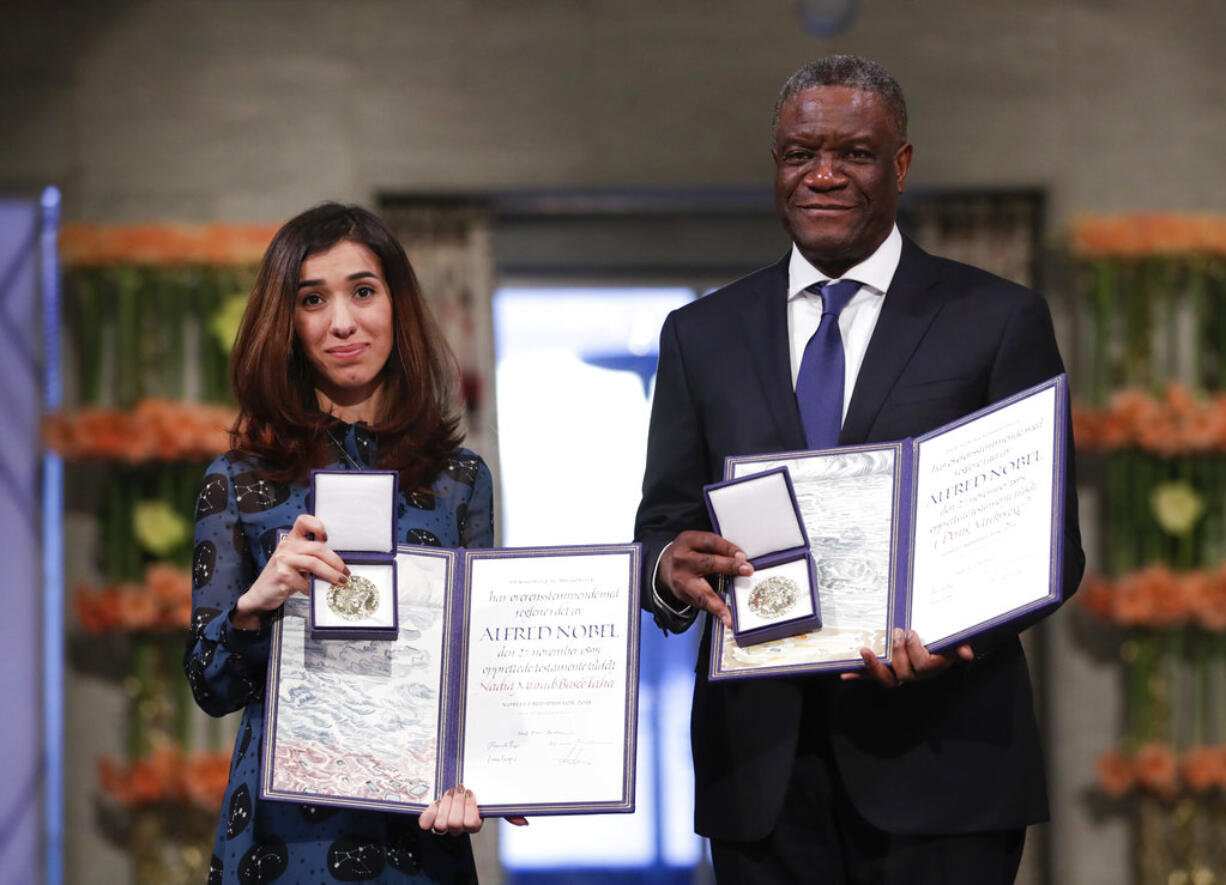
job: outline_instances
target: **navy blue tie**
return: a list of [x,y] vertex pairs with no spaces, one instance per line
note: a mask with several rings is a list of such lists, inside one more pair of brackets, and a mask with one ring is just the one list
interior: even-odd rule
[[861,282],[845,279],[835,283],[827,282],[813,285],[806,291],[822,295],[823,307],[819,326],[805,347],[796,382],[796,395],[808,446],[811,450],[837,446],[841,428],[844,393],[844,354],[838,319],[839,314],[861,287]]

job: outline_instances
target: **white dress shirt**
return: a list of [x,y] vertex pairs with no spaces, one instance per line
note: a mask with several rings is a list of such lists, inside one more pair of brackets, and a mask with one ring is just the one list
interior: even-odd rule
[[[862,285],[839,315],[839,327],[844,349],[844,380],[843,415],[845,419],[860,367],[881,310],[882,304],[901,258],[902,242],[901,234],[895,225],[883,243],[866,259],[848,270],[840,279],[853,279]],[[805,347],[819,326],[823,307],[821,295],[805,291],[809,286],[833,280],[805,259],[794,242],[789,260],[787,298],[787,320],[792,382],[794,389]],[[656,603],[686,624],[698,614],[689,604],[677,610],[660,595],[657,584],[659,563],[671,543],[661,551],[652,574],[652,594]]]
[[[845,419],[863,357],[880,313],[884,298],[899,264],[902,248],[901,234],[895,226],[882,244],[864,261],[848,270],[840,279],[849,279],[861,282],[861,287],[839,314],[839,328],[844,350],[844,380],[843,415]],[[787,319],[792,382],[794,389],[805,347],[819,326],[822,310],[821,295],[805,291],[812,285],[829,281],[836,282],[809,263],[794,243],[789,262]]]

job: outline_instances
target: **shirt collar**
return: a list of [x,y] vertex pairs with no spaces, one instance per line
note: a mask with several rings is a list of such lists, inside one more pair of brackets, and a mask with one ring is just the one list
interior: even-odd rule
[[[848,270],[841,279],[854,279],[878,295],[884,295],[888,289],[900,261],[902,249],[902,237],[895,224],[890,233],[880,246],[866,259]],[[816,283],[826,282],[832,278],[815,268],[802,254],[794,242],[789,261],[788,301],[794,300],[802,296],[807,288]]]

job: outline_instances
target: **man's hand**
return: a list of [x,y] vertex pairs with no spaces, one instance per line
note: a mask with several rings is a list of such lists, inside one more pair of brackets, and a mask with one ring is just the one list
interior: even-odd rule
[[[924,646],[917,633],[896,628],[893,632],[892,666],[886,666],[869,648],[861,648],[860,653],[865,663],[866,675],[885,687],[896,688],[911,682],[933,677],[943,672],[954,664],[956,660],[973,661],[974,654],[970,644],[959,645],[953,653],[930,653]],[[841,678],[845,680],[862,678],[860,673],[844,673]]]
[[734,544],[711,532],[685,531],[680,534],[661,556],[657,578],[658,583],[672,593],[679,601],[710,613],[720,619],[728,629],[732,629],[732,618],[729,609],[704,578],[708,575],[750,576],[754,571],[744,552]]

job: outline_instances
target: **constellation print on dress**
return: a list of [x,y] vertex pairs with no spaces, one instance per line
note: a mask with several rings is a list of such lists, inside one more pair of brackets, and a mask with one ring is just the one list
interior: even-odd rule
[[259,539],[260,549],[262,550],[265,561],[271,557],[279,541],[280,533],[291,531],[289,526],[271,528],[261,534]]
[[238,881],[244,885],[263,885],[274,880],[284,873],[288,865],[288,850],[285,842],[278,837],[270,836],[264,842],[255,844],[245,853],[240,862],[238,870]]
[[228,478],[222,473],[212,473],[205,476],[202,487],[197,499],[195,516],[196,520],[224,511],[226,507],[229,488]]
[[250,822],[252,809],[251,797],[246,784],[240,784],[231,797],[226,829],[226,838],[232,838],[244,830]]
[[235,497],[240,511],[246,513],[253,513],[265,511],[284,503],[289,498],[290,490],[288,484],[273,482],[260,477],[252,471],[236,475],[233,480]]
[[417,528],[412,528],[407,531],[406,536],[406,543],[416,545],[438,547],[442,546],[440,539],[433,533],[425,529]]
[[319,823],[329,819],[339,813],[340,809],[336,807],[304,804],[298,806],[299,812],[303,820],[309,823]]
[[192,613],[191,622],[191,630],[193,637],[199,640],[203,637],[205,626],[221,613],[221,609],[201,606],[194,609]]
[[408,875],[417,875],[420,871],[420,863],[417,856],[418,848],[418,832],[416,828],[402,827],[399,832],[390,836],[387,848],[387,862],[390,867]]
[[251,743],[253,735],[251,723],[249,721],[244,724],[244,726],[236,757],[240,759],[245,755]]
[[435,497],[429,490],[423,489],[412,489],[405,493],[405,497],[410,506],[420,510],[435,510]]
[[350,836],[343,836],[335,841],[328,850],[327,861],[328,870],[338,881],[360,881],[369,879],[380,874],[385,867],[386,861],[383,846],[368,840],[360,840]]
[[193,555],[192,572],[193,586],[197,589],[207,584],[212,577],[216,563],[216,547],[211,541],[205,540],[196,545]]
[[471,485],[475,482],[478,470],[479,459],[475,455],[467,454],[454,454],[449,459],[444,472],[453,479]]

